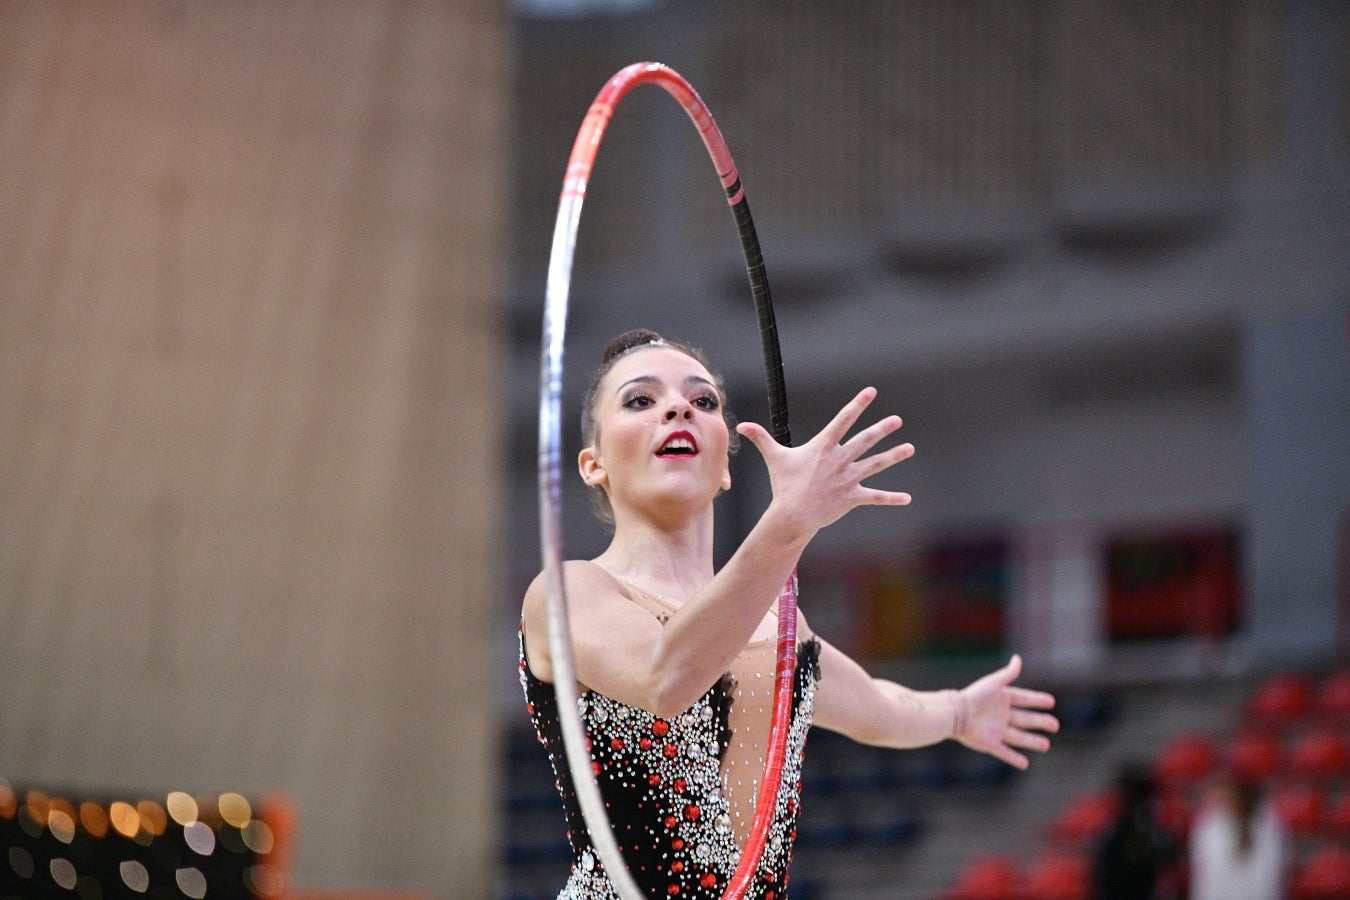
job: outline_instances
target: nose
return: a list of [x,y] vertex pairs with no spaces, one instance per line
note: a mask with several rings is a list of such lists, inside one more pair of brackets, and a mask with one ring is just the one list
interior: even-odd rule
[[687,419],[692,418],[693,407],[686,398],[681,397],[672,401],[665,412],[664,417],[666,421],[673,421],[682,416]]

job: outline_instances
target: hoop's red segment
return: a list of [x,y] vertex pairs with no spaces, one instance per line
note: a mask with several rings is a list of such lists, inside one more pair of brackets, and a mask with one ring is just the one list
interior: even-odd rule
[[[717,171],[738,223],[752,231],[743,187],[725,140],[706,105],[684,78],[662,63],[644,62],[630,65],[616,73],[597,95],[581,124],[569,157],[560,198],[560,226],[570,223],[572,238],[600,143],[618,103],[634,86],[655,82],[675,98],[697,128]],[[760,790],[751,829],[736,870],[723,895],[723,900],[743,899],[757,870],[777,803],[790,726],[797,654],[796,579],[795,570],[779,595],[779,632],[772,722]],[[762,260],[758,259],[758,246],[750,233],[756,259],[750,265],[759,268],[760,284],[751,279],[757,301],[767,305],[767,284],[762,281]],[[771,405],[786,405],[782,399],[781,359],[775,372],[770,372]],[[773,409],[775,438],[787,443],[786,409]],[[778,355],[771,310],[768,306],[768,330],[773,341],[773,357]],[[607,869],[613,869],[602,846],[596,843]],[[565,616],[556,616],[558,623],[565,628]],[[559,595],[565,594],[559,572]],[[566,264],[570,271],[570,250]],[[550,331],[546,321],[546,341]],[[776,391],[780,402],[774,403]]]
[[573,145],[564,181],[563,195],[584,193],[601,140],[617,104],[633,87],[645,83],[658,83],[679,102],[699,132],[728,195],[728,203],[734,206],[745,197],[735,164],[721,132],[703,101],[685,79],[672,69],[660,63],[645,62],[630,65],[616,73],[597,95],[583,121]]
[[790,715],[795,676],[797,641],[796,602],[797,598],[797,576],[794,570],[779,597],[779,628],[772,724],[764,769],[751,832],[732,880],[724,894],[724,900],[744,897],[756,870],[775,810],[790,728]]

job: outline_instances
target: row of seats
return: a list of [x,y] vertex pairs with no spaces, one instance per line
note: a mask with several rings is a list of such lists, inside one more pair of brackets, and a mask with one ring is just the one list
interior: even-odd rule
[[[1081,855],[1054,851],[1024,864],[1005,854],[989,854],[971,860],[960,873],[957,883],[942,895],[942,900],[1087,900],[1094,896],[1090,863]],[[1345,900],[1350,894],[1350,849],[1335,845],[1318,847],[1296,869],[1289,878],[1288,900]],[[1179,889],[1172,894],[1185,895]]]
[[1340,725],[1350,724],[1350,669],[1341,669],[1328,674],[1319,681],[1311,674],[1304,672],[1281,672],[1267,677],[1250,695],[1244,709],[1244,715],[1248,725],[1268,730],[1279,730],[1315,722]]
[[1249,727],[1238,732],[1223,744],[1204,734],[1183,734],[1172,741],[1160,752],[1154,775],[1165,784],[1184,788],[1212,773],[1221,765],[1226,765],[1235,776],[1260,782],[1266,782],[1279,776],[1296,777],[1319,783],[1329,783],[1350,777],[1350,729],[1320,725],[1315,725],[1286,737]]
[[[1302,672],[1280,672],[1260,681],[1249,694],[1229,735],[1220,737],[1196,733],[1179,734],[1162,746],[1151,762],[1158,821],[1184,855],[1173,877],[1185,882],[1184,850],[1204,789],[1214,775],[1224,771],[1262,785],[1294,841],[1288,892],[1292,900],[1327,900],[1350,897],[1350,668],[1318,677]],[[1028,900],[1033,897],[1055,900],[1087,900],[1091,895],[1091,852],[1115,819],[1120,800],[1114,790],[1100,787],[1076,796],[1042,826],[1046,847],[1044,857],[1021,863],[997,853],[972,859],[965,865],[943,900]]]

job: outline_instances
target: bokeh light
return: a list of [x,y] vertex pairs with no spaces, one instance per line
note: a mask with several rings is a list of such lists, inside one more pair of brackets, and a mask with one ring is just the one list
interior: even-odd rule
[[206,825],[199,821],[193,821],[184,826],[184,839],[186,844],[196,853],[201,856],[208,856],[214,851],[216,844],[215,833]]
[[272,852],[274,843],[274,837],[271,829],[264,821],[257,819],[253,819],[246,823],[241,830],[241,835],[245,845],[255,853],[262,855]]
[[199,869],[191,867],[179,868],[175,873],[175,881],[182,893],[188,897],[200,900],[206,896],[208,887],[206,877]]
[[284,885],[284,879],[281,873],[274,867],[260,864],[249,868],[244,874],[245,884],[256,896],[266,898],[277,897],[281,895]]
[[108,815],[100,804],[87,801],[80,805],[79,814],[80,823],[87,832],[95,838],[104,838],[109,825]]
[[173,791],[166,797],[166,807],[169,815],[178,824],[185,827],[190,823],[197,821],[198,817],[198,806],[196,802],[190,795],[180,791]]
[[140,826],[145,832],[154,837],[158,837],[163,835],[167,826],[167,816],[162,806],[151,800],[142,800],[137,805],[136,809],[140,822]]
[[143,893],[149,888],[150,878],[149,873],[143,864],[134,860],[122,861],[119,867],[119,873],[125,885],[133,891]]
[[30,897],[64,896],[82,900],[127,897],[250,900],[283,896],[286,870],[270,857],[282,842],[277,829],[286,830],[285,820],[269,822],[266,809],[239,793],[194,796],[178,790],[153,798],[71,800],[39,790],[17,790],[0,781],[0,900]]
[[8,783],[0,778],[0,818],[9,819],[13,819],[17,811],[18,805],[16,795]]
[[108,817],[113,827],[117,832],[125,837],[134,839],[139,832],[141,825],[141,817],[135,808],[125,801],[116,801],[109,806]]
[[33,807],[26,803],[18,808],[15,818],[24,833],[33,838],[39,837],[43,832],[45,825],[45,821],[35,817]]
[[220,795],[218,802],[219,811],[222,819],[229,824],[242,829],[252,817],[251,806],[246,798],[237,793],[225,793]]
[[54,858],[49,865],[49,870],[54,883],[66,890],[74,890],[78,879],[78,875],[74,865],[70,860],[63,858]]
[[30,879],[34,872],[34,863],[31,854],[22,847],[10,847],[8,855],[8,859],[11,869],[22,879]]
[[73,817],[66,811],[62,809],[53,809],[48,816],[48,827],[54,837],[63,844],[71,844],[74,838],[76,827]]

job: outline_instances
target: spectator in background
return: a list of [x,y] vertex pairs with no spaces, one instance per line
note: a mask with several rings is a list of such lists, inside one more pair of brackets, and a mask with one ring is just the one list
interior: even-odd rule
[[1190,897],[1194,900],[1279,900],[1285,896],[1286,834],[1274,810],[1263,799],[1259,784],[1225,773],[1213,785],[1195,821],[1190,838]]
[[1115,819],[1097,849],[1094,868],[1095,896],[1100,900],[1160,900],[1164,895],[1160,891],[1167,868],[1174,858],[1174,848],[1157,818],[1152,779],[1144,768],[1132,765],[1122,769],[1117,782],[1119,808]]

